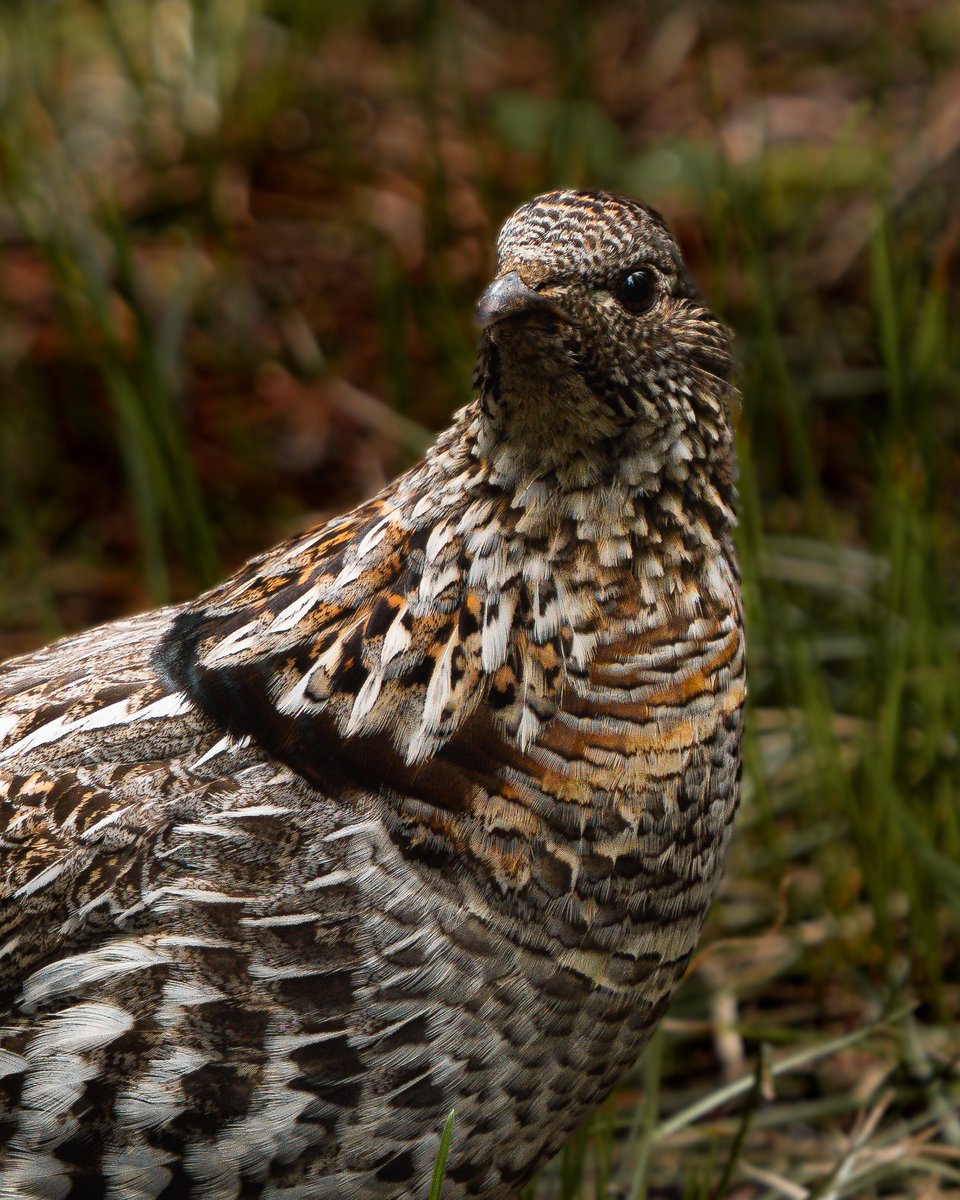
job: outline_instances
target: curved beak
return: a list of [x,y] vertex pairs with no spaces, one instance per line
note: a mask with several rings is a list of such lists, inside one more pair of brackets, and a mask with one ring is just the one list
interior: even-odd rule
[[535,290],[524,283],[518,272],[514,270],[494,280],[481,295],[476,310],[476,317],[482,329],[514,316],[539,314],[569,323],[572,319],[548,296]]

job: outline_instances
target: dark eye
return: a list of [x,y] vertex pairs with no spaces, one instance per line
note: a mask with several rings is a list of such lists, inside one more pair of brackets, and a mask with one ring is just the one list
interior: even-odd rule
[[653,272],[645,267],[628,272],[618,283],[614,294],[621,305],[628,311],[635,314],[640,314],[651,308],[657,298],[658,290],[656,277]]

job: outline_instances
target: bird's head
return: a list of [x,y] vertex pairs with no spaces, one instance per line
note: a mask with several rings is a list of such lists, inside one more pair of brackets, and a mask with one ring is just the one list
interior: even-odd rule
[[487,426],[486,449],[503,467],[528,476],[554,471],[582,484],[596,483],[640,455],[650,472],[668,468],[671,455],[685,462],[699,457],[729,458],[730,345],[727,331],[706,307],[686,269],[678,247],[658,214],[628,198],[606,193],[565,190],[544,194],[522,206],[505,223],[498,238],[496,276],[481,298],[476,312],[482,329],[476,383]]

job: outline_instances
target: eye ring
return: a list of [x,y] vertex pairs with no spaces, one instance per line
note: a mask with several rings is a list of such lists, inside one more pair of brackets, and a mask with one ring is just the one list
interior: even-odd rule
[[634,315],[639,315],[649,310],[657,300],[659,291],[657,277],[651,269],[644,267],[632,269],[621,278],[614,289],[614,295],[622,307]]

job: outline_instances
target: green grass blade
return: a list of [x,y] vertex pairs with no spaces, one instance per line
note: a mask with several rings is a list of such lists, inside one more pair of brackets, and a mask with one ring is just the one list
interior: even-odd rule
[[447,1159],[452,1139],[455,1115],[455,1110],[451,1109],[447,1117],[442,1130],[434,1167],[429,1195],[429,1200],[440,1200],[442,1186],[445,1173]]

